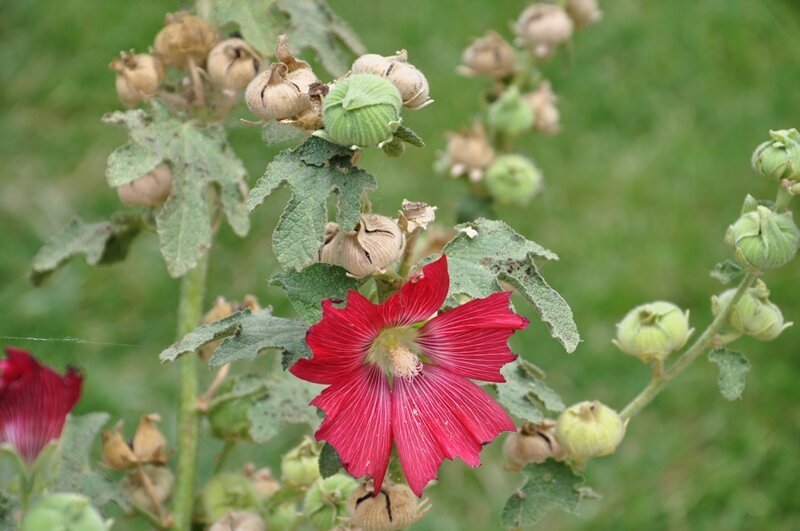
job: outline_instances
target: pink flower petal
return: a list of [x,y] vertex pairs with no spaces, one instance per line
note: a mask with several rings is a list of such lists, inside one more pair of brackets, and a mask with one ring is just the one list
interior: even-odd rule
[[386,376],[375,366],[363,366],[351,375],[351,379],[329,386],[310,403],[326,412],[326,417],[316,434],[317,440],[326,440],[336,449],[346,470],[354,477],[368,475],[374,480],[376,493],[380,490],[390,458],[392,441],[391,424],[391,394]]
[[413,277],[385,302],[379,307],[385,322],[388,326],[397,327],[410,325],[427,319],[440,309],[446,299],[450,283],[446,256],[442,255],[440,259],[423,267],[422,275]]
[[458,457],[474,468],[480,464],[479,454],[483,445],[493,440],[501,431],[515,431],[515,425],[504,411],[487,393],[465,378],[456,375],[441,367],[426,365],[421,374],[411,379],[395,378],[392,400],[392,428],[401,465],[412,490],[419,497],[430,480],[435,479],[442,461]]
[[436,364],[446,368],[452,373],[468,378],[493,382],[504,382],[503,378],[499,371],[502,366],[516,358],[507,345],[508,340],[515,331],[524,329],[528,324],[528,320],[510,310],[509,305],[510,292],[494,293],[486,298],[473,300],[437,316],[422,327],[417,342],[422,348],[425,354]]
[[0,361],[0,442],[7,442],[14,446],[27,461],[32,462],[43,448],[52,440],[60,436],[68,413],[79,399],[82,385],[82,376],[74,369],[69,369],[66,375],[62,376],[46,366],[40,364],[28,352],[14,348],[6,348],[7,358]]
[[291,369],[292,373],[302,379],[319,384],[330,384],[342,379],[352,379],[352,372],[362,365],[368,350],[384,324],[376,306],[356,291],[349,291],[347,299],[347,305],[343,308],[336,308],[330,300],[322,301],[323,316],[321,321],[309,328],[306,341],[313,353],[313,358],[299,360]]

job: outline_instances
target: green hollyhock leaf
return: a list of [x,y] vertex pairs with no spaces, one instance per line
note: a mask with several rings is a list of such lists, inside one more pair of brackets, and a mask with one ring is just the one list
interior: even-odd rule
[[340,458],[336,450],[329,443],[325,442],[322,448],[319,458],[319,468],[322,478],[326,478],[335,475],[343,466]]
[[721,393],[726,400],[735,400],[740,398],[745,387],[746,379],[746,374],[750,371],[751,367],[750,362],[742,353],[725,349],[716,349],[709,354],[709,360],[717,365],[719,369],[718,385]]
[[541,464],[530,463],[521,470],[527,479],[526,483],[508,499],[501,513],[501,519],[504,526],[510,529],[515,529],[532,526],[541,520],[551,509],[556,508],[569,512],[575,512],[582,498],[581,486],[583,482],[582,476],[576,475],[567,464],[549,460]]
[[[142,110],[110,113],[103,118],[106,123],[123,125],[129,131],[130,143],[114,151],[109,157],[106,172],[109,184],[116,187],[132,182],[162,163],[169,164],[172,174],[172,190],[168,199],[155,217],[162,251],[170,276],[179,277],[196,266],[199,260],[210,249],[212,237],[212,216],[220,206],[235,234],[243,236],[249,231],[249,218],[244,204],[247,175],[243,165],[228,144],[222,127],[218,125],[203,127],[191,120],[184,121],[172,116],[162,104],[153,101],[149,114]],[[219,206],[210,201],[209,192],[212,187],[219,191]]]
[[331,264],[315,263],[301,271],[290,271],[276,274],[270,280],[270,284],[279,286],[286,291],[290,301],[302,319],[309,323],[316,323],[322,318],[321,300],[333,298],[344,299],[349,290],[355,290],[359,287],[356,279],[349,277],[343,268]]
[[99,439],[99,432],[109,419],[108,413],[89,413],[79,417],[69,415],[60,440],[55,468],[55,482],[48,487],[50,492],[72,492],[82,494],[90,499],[94,507],[101,507],[110,502],[114,502],[124,510],[128,508],[127,498],[106,475],[96,470],[92,470],[91,450],[94,442]]
[[717,264],[711,272],[711,276],[725,285],[730,283],[740,276],[744,274],[743,268],[737,263],[731,260],[727,260]]
[[140,215],[122,213],[114,215],[109,221],[87,224],[77,217],[61,230],[50,238],[34,257],[29,275],[32,283],[36,286],[40,285],[54,272],[75,256],[83,254],[88,265],[105,264],[123,260],[126,256],[131,243],[144,227],[144,223]]
[[248,418],[250,422],[250,433],[255,443],[262,443],[266,442],[276,435],[286,424],[306,423],[315,428],[319,424],[320,420],[314,409],[307,404],[320,392],[321,386],[309,383],[289,375],[285,374],[268,380],[268,393],[267,397],[256,402],[248,411]]
[[400,125],[394,133],[393,135],[395,139],[399,139],[406,143],[408,143],[417,147],[424,147],[425,145],[424,141],[411,129],[405,126]]
[[284,368],[288,368],[299,359],[311,356],[311,352],[305,342],[307,325],[301,321],[272,316],[269,309],[264,309],[254,314],[247,309],[215,322],[202,325],[159,354],[162,362],[173,361],[182,355],[194,352],[205,344],[220,339],[225,338],[209,360],[210,367],[217,367],[239,360],[252,360],[262,351],[270,349],[281,350],[283,357],[282,361]]
[[300,269],[316,259],[317,253],[323,242],[324,228],[328,218],[326,203],[329,195],[335,192],[338,196],[338,208],[337,223],[346,230],[352,229],[358,221],[361,210],[361,200],[363,193],[376,188],[377,183],[373,175],[352,165],[350,161],[351,151],[316,137],[312,137],[299,147],[281,152],[267,167],[265,173],[251,191],[247,206],[251,211],[261,204],[280,186],[285,183],[292,189],[292,197],[281,216],[273,234],[273,248],[279,262],[288,269]]
[[557,414],[564,410],[565,406],[559,395],[544,383],[544,374],[537,368],[519,357],[517,360],[504,366],[501,371],[507,382],[495,384],[498,392],[498,402],[502,405],[512,414],[524,421],[537,424],[542,422],[548,413]]
[[231,24],[235,24],[246,41],[265,57],[273,55],[278,35],[280,34],[280,21],[276,19],[272,11],[272,7],[277,0],[197,0],[196,7],[199,16],[218,28]]
[[481,298],[502,290],[501,281],[511,285],[530,303],[538,310],[541,318],[548,326],[553,337],[559,341],[568,352],[573,352],[581,340],[569,305],[553,288],[548,285],[537,269],[534,259],[558,260],[556,254],[534,242],[526,239],[503,222],[481,218],[456,226],[460,233],[444,247],[443,253],[447,255],[451,273],[450,302],[456,305],[458,296],[464,294],[474,298]]
[[277,7],[289,17],[285,30],[289,36],[292,49],[298,53],[307,48],[312,49],[325,69],[334,76],[339,76],[347,72],[354,58],[366,53],[366,48],[349,25],[333,13],[325,0],[278,0]]

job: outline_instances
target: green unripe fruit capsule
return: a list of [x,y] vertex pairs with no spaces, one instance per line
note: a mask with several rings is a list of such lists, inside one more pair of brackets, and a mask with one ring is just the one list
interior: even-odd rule
[[371,74],[356,74],[338,81],[325,98],[323,108],[323,118],[325,137],[334,143],[355,148],[362,148],[370,146],[379,146],[392,140],[393,134],[401,124],[400,110],[402,106],[402,99],[397,88],[387,79]]
[[260,496],[248,478],[241,474],[230,472],[216,475],[209,480],[202,493],[202,502],[208,521],[218,521],[231,511],[248,511],[258,513],[260,509]]
[[294,503],[284,503],[273,509],[269,514],[267,519],[270,531],[292,531],[298,528],[298,521],[301,515],[297,509]]
[[777,180],[787,179],[796,180],[800,179],[800,133],[795,129],[770,131],[771,139],[759,145],[752,155],[752,166],[756,171],[769,178]]
[[340,473],[318,481],[312,485],[305,496],[303,512],[315,528],[321,531],[326,531],[335,527],[339,522],[339,517],[345,515],[347,511],[347,501],[350,495],[357,487],[356,481],[349,476]]
[[320,477],[319,464],[320,449],[314,441],[307,437],[301,444],[294,448],[284,455],[281,461],[281,479],[287,486],[298,488],[306,488],[310,486]]
[[[265,393],[233,398],[215,404],[208,412],[208,418],[214,436],[228,440],[250,440],[250,421],[247,415],[250,409]],[[228,380],[218,389],[217,396],[221,397],[233,391],[236,384],[235,380]]]
[[597,401],[585,401],[572,406],[565,410],[558,418],[556,428],[556,436],[568,460],[578,464],[584,463],[590,458],[613,454],[624,437],[626,424],[622,420],[617,412]]
[[[759,279],[754,287],[747,290],[733,307],[728,318],[729,325],[736,331],[762,341],[769,341],[778,337],[787,328],[794,323],[786,323],[780,308],[769,300],[769,291],[764,283]],[[730,303],[736,291],[735,289],[730,289],[717,296],[712,297],[712,312],[715,317]]]
[[756,204],[752,197],[748,197],[741,217],[732,225],[728,229],[725,239],[726,243],[735,251],[737,260],[745,265],[759,269],[774,268],[782,266],[789,262],[795,255],[800,244],[800,230],[794,222],[791,211],[777,213],[764,206]]
[[92,507],[88,499],[81,495],[70,493],[60,493],[47,496],[36,502],[25,515],[20,525],[20,531],[104,531],[108,528],[98,511]]
[[617,326],[617,336],[613,343],[624,353],[640,358],[645,364],[657,359],[662,360],[671,353],[683,347],[693,331],[689,326],[688,314],[672,303],[661,301],[657,301],[639,306],[630,311]]
[[543,177],[534,164],[526,157],[514,154],[499,156],[489,167],[484,179],[491,194],[499,203],[524,205],[543,188]]
[[487,121],[489,128],[492,132],[499,132],[514,136],[518,135],[532,128],[534,124],[535,118],[534,111],[521,95],[517,87],[511,87],[504,92],[496,101],[492,103],[488,110]]

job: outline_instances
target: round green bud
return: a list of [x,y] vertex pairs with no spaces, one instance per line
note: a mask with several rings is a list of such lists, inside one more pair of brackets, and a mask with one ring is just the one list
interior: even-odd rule
[[752,166],[756,171],[769,178],[777,180],[788,179],[796,180],[800,179],[800,133],[795,129],[770,131],[771,139],[759,145],[752,155]]
[[324,479],[320,479],[312,485],[306,494],[304,501],[303,512],[315,528],[321,531],[327,531],[339,524],[339,517],[347,514],[347,501],[350,495],[357,487],[356,481],[348,475],[339,473]]
[[638,306],[629,312],[617,326],[617,335],[613,343],[624,353],[640,358],[645,364],[657,359],[662,360],[671,353],[683,347],[693,331],[689,326],[688,314],[672,303],[661,301],[657,301]]
[[281,479],[287,486],[298,488],[306,488],[310,486],[320,477],[319,462],[320,448],[314,441],[306,437],[301,444],[291,450],[282,457],[281,464]]
[[231,511],[248,511],[257,513],[261,510],[259,494],[248,478],[241,474],[232,472],[226,472],[212,477],[206,485],[202,493],[202,501],[207,520],[213,522],[221,519]]
[[[237,397],[217,403],[210,408],[207,415],[211,428],[212,434],[216,437],[228,440],[251,440],[249,414],[250,408],[264,395],[249,395],[242,397]],[[216,393],[220,398],[233,391],[237,381],[230,379],[222,384]]]
[[626,424],[622,420],[617,412],[597,401],[586,401],[574,405],[565,410],[558,418],[556,426],[556,437],[566,455],[566,459],[578,464],[583,463],[590,458],[613,454],[624,437]]
[[107,527],[103,519],[97,510],[93,508],[88,499],[81,495],[70,493],[60,493],[47,496],[37,501],[26,513],[20,525],[20,531],[41,531],[45,530],[62,531],[105,531]]
[[267,519],[270,531],[292,531],[297,529],[299,520],[301,515],[294,503],[283,503],[270,511]]
[[[769,341],[778,337],[787,328],[794,323],[786,323],[780,308],[769,300],[769,291],[765,284],[759,279],[754,286],[746,291],[733,307],[728,318],[729,325],[738,333],[747,335],[762,341]],[[715,317],[730,303],[736,291],[735,289],[730,289],[717,296],[712,297],[712,312]]]
[[800,231],[794,221],[791,212],[776,213],[767,207],[746,202],[745,211],[737,221],[728,228],[725,239],[726,243],[735,251],[737,259],[744,265],[760,269],[780,267],[789,262],[795,255],[800,244]]
[[325,137],[332,142],[349,147],[360,148],[378,145],[379,147],[393,139],[393,134],[401,123],[400,111],[403,102],[398,90],[388,79],[370,74],[357,74],[345,78],[337,82],[325,98],[323,106],[323,120]]
[[524,205],[543,188],[543,177],[531,160],[521,155],[509,154],[498,157],[489,167],[484,179],[490,193],[499,203]]
[[490,105],[487,116],[487,123],[491,131],[503,133],[508,135],[515,136],[528,130],[534,125],[535,119],[534,111],[522,96],[517,87],[511,87],[504,92],[497,100]]

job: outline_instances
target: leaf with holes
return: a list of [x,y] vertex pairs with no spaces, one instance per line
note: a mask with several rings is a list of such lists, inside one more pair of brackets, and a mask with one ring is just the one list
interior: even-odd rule
[[498,402],[506,408],[510,413],[524,421],[539,424],[550,414],[557,414],[564,410],[565,406],[559,395],[544,383],[544,374],[528,362],[519,358],[515,361],[506,365],[501,369],[501,373],[505,378],[507,382],[495,384],[498,392]]
[[361,211],[361,199],[365,192],[376,188],[377,183],[373,175],[352,165],[349,151],[317,137],[312,137],[299,147],[281,152],[267,167],[265,173],[252,190],[247,204],[250,211],[261,204],[279,187],[285,183],[292,189],[293,195],[281,216],[273,234],[273,248],[279,262],[288,269],[301,269],[316,259],[317,253],[323,242],[324,229],[328,218],[326,203],[329,195],[335,192],[338,196],[338,210],[337,221],[341,227],[351,229],[357,224]]
[[549,460],[541,464],[530,463],[521,470],[527,479],[526,483],[508,499],[501,513],[501,519],[504,526],[510,529],[516,529],[535,525],[546,513],[555,508],[574,513],[582,498],[581,487],[583,483],[583,477],[574,473],[570,467],[564,463]]
[[751,370],[751,365],[749,361],[742,353],[728,350],[723,348],[712,351],[709,355],[709,360],[717,365],[719,369],[718,385],[721,393],[726,400],[735,400],[740,398],[744,390],[746,382],[746,375]]
[[112,216],[110,220],[88,224],[76,216],[66,227],[50,238],[34,257],[29,276],[32,283],[39,287],[49,276],[75,256],[83,254],[87,263],[91,266],[124,260],[133,240],[143,230],[144,222],[139,214],[118,213]]
[[534,242],[524,238],[503,222],[481,218],[476,221],[458,225],[459,234],[444,247],[443,253],[447,255],[451,271],[450,302],[456,304],[458,295],[465,294],[474,298],[484,297],[502,290],[501,281],[513,286],[522,296],[538,310],[541,318],[548,326],[553,337],[559,341],[568,352],[573,352],[581,341],[569,304],[543,279],[536,266],[534,259],[558,260],[556,254]]
[[212,236],[212,217],[220,209],[237,235],[243,236],[249,231],[249,218],[244,204],[247,175],[243,165],[228,145],[222,126],[214,125],[203,127],[193,120],[184,121],[174,116],[161,104],[154,101],[148,113],[141,109],[107,114],[103,120],[107,123],[123,125],[128,130],[130,142],[111,153],[108,160],[106,175],[110,186],[115,187],[132,182],[162,163],[170,165],[172,176],[172,189],[166,202],[156,215],[156,224],[162,251],[170,276],[179,277],[196,266],[199,260],[210,248]]
[[313,429],[319,424],[320,418],[308,404],[321,391],[322,387],[293,377],[287,373],[268,381],[268,396],[252,405],[248,412],[248,418],[250,422],[250,433],[256,443],[264,443],[271,439],[287,424],[308,423]]
[[317,263],[310,266],[301,271],[290,271],[276,274],[270,280],[270,284],[279,286],[286,291],[290,301],[301,317],[308,323],[318,322],[322,316],[321,301],[333,298],[344,299],[348,291],[358,289],[358,284],[355,279],[347,275],[346,271],[341,267],[329,264]]
[[277,0],[197,0],[196,5],[198,15],[219,29],[229,24],[235,24],[243,38],[265,57],[273,55],[281,24],[273,14],[272,8]]

